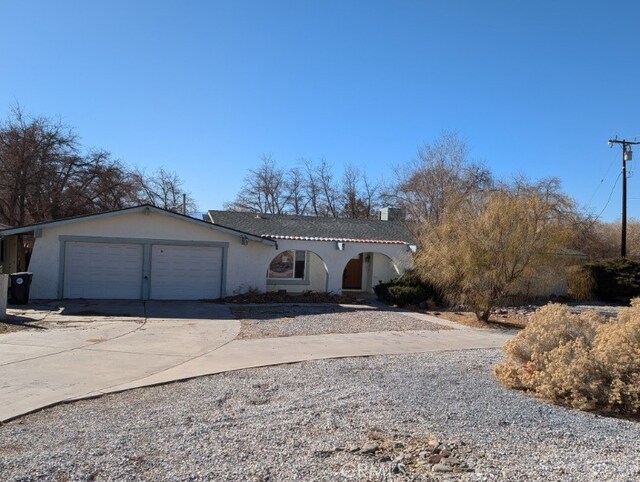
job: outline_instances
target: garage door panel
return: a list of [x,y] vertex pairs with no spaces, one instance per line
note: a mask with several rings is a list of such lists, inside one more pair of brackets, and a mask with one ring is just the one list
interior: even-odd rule
[[106,299],[140,299],[142,295],[143,245],[132,244],[78,242],[66,242],[64,277],[64,298]]
[[151,287],[150,298],[159,300],[166,299],[184,300],[215,299],[221,297],[223,249],[216,247],[165,245],[153,245],[151,252]]

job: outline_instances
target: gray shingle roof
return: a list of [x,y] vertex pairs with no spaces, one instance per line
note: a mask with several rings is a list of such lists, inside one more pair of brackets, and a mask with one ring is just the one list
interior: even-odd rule
[[259,214],[255,213],[226,211],[210,210],[207,214],[213,223],[272,239],[292,239],[307,240],[365,242],[394,243],[413,243],[413,238],[404,223],[396,221],[383,221],[375,219],[354,219],[288,215]]

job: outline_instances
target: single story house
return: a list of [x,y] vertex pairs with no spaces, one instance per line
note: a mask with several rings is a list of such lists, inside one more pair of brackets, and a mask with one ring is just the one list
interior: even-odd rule
[[262,292],[270,290],[307,291],[338,293],[349,290],[371,292],[374,286],[397,276],[411,267],[415,246],[411,235],[402,222],[392,220],[393,210],[383,209],[379,219],[342,219],[302,216],[210,211],[201,220],[147,205],[0,230],[3,247],[2,270],[6,273],[16,270],[18,236],[32,236],[33,245],[28,268],[34,275],[31,290],[31,299],[175,299],[188,300],[215,299],[255,289]]

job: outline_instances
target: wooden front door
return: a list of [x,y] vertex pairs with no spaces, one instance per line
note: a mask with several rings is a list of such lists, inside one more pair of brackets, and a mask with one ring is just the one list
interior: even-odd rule
[[351,259],[347,264],[344,270],[343,274],[343,278],[342,289],[362,289],[362,278],[363,256],[361,253],[357,258]]

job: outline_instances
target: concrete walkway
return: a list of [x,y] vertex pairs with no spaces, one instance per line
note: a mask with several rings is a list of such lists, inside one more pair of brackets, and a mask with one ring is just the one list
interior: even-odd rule
[[425,315],[411,314],[455,329],[431,331],[359,333],[234,340],[241,327],[225,306],[216,304],[177,302],[137,302],[85,303],[66,303],[61,309],[56,303],[34,307],[28,311],[9,310],[13,316],[37,320],[45,317],[47,329],[23,331],[0,335],[0,421],[5,421],[41,408],[65,401],[80,399],[108,393],[238,369],[318,359],[373,355],[385,355],[499,347],[515,333],[504,331],[472,329]]

